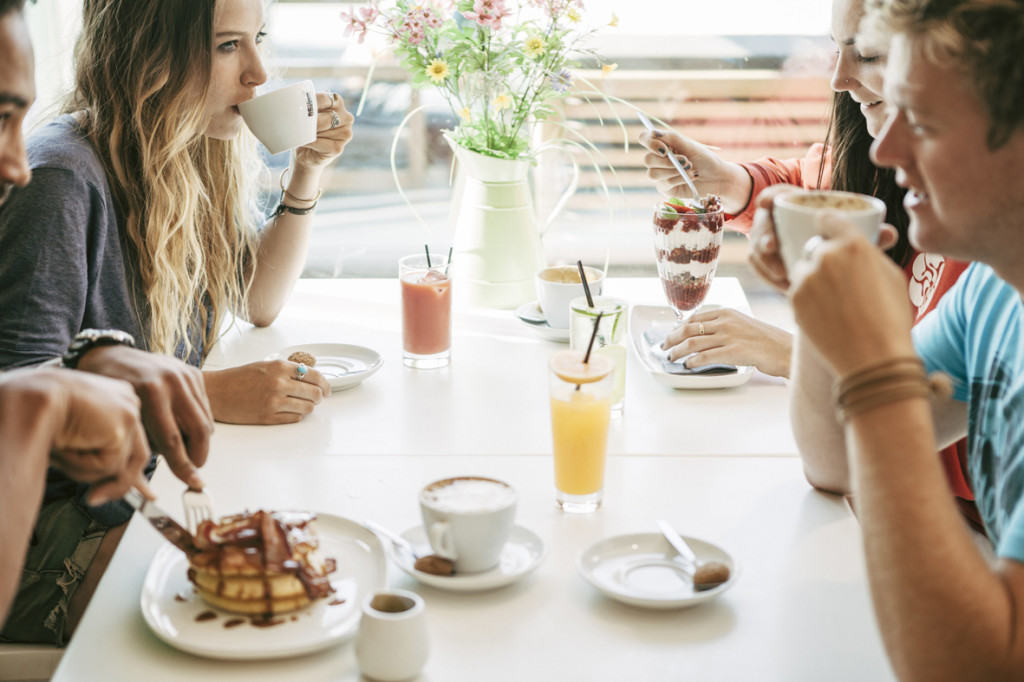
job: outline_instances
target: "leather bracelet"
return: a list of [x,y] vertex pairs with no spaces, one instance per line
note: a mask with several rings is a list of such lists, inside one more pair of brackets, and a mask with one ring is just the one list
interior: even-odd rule
[[882,361],[853,373],[835,383],[833,390],[833,398],[838,420],[843,424],[855,415],[881,405],[909,398],[930,398],[934,396],[949,398],[952,394],[952,383],[948,376],[938,371],[928,376],[921,360],[915,356],[905,356]]
[[277,207],[271,216],[275,218],[286,212],[296,215],[307,215],[315,210],[317,203],[305,208],[299,208],[287,205],[282,202]]

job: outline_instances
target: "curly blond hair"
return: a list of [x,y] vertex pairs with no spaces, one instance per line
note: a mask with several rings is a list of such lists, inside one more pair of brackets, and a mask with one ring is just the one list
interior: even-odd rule
[[911,36],[918,40],[924,55],[934,63],[959,70],[965,74],[986,110],[990,120],[986,141],[990,150],[994,150],[1006,143],[1024,120],[1024,59],[1021,55],[1021,48],[1024,44],[1024,0],[871,0],[867,19],[869,30],[879,30]]
[[256,255],[256,237],[252,228],[257,216],[255,174],[265,170],[257,155],[255,141],[245,129],[234,139],[225,141],[206,137],[204,108],[210,79],[216,0],[84,0],[83,29],[75,50],[75,87],[64,108],[68,112],[83,112],[78,121],[104,164],[126,241],[130,268],[137,271],[146,309],[137,311],[150,350],[188,357],[201,342],[205,354],[213,343],[226,314],[245,310],[249,277]]

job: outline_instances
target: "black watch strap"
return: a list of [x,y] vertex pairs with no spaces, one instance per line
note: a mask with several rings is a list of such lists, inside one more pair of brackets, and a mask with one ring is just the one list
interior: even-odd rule
[[61,358],[61,363],[63,367],[74,369],[85,354],[94,348],[111,345],[124,345],[135,348],[135,341],[132,335],[124,331],[113,329],[85,329],[77,334]]

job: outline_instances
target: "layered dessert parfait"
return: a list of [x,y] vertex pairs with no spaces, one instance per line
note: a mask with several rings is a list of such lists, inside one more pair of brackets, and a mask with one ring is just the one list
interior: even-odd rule
[[655,251],[659,276],[669,302],[680,316],[693,311],[704,301],[715,273],[722,241],[724,216],[719,197],[709,194],[699,200],[670,199],[658,205],[653,218]]
[[224,517],[219,522],[205,521],[199,524],[195,537],[196,553],[190,556],[188,576],[200,596],[211,605],[233,613],[267,617],[298,610],[335,592],[327,577],[337,569],[335,559],[320,557],[318,540],[311,524],[316,517],[310,513],[258,511]]

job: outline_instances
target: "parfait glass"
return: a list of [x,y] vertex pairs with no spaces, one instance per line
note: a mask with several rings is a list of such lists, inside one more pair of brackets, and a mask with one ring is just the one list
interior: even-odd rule
[[659,276],[668,301],[676,314],[677,322],[684,322],[705,300],[716,270],[723,236],[724,214],[719,200],[713,196],[700,200],[675,200],[658,204],[655,208],[653,218],[655,252]]

